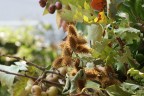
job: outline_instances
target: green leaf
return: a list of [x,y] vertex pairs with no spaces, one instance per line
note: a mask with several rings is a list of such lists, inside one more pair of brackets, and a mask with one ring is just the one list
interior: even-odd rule
[[85,1],[86,3],[86,0],[68,0],[70,1],[64,0],[60,0],[62,3],[63,4],[67,5],[70,4],[83,6],[84,4]]
[[143,0],[135,0],[135,1],[134,5],[135,3],[134,9],[135,7],[136,16],[140,17],[140,19],[144,20],[144,7],[143,9],[142,4],[144,4]]
[[114,30],[115,33],[119,35],[118,36],[125,40],[127,44],[132,44],[135,39],[138,43],[140,40],[139,34],[140,36],[140,30],[135,29],[135,28],[130,27],[128,28],[119,28]]
[[71,81],[70,77],[66,77],[66,83],[63,89],[62,93],[64,94],[68,94],[76,91],[77,87],[74,82]]
[[143,63],[144,57],[144,55],[142,54],[138,54],[136,55],[136,59],[139,63]]
[[140,71],[133,69],[135,68],[130,68],[127,72],[127,74],[130,74],[130,76],[134,76],[140,73],[138,72]]
[[86,78],[86,73],[85,75],[84,70],[80,69],[75,76],[71,77],[67,76],[66,81],[66,82],[65,86],[63,90],[63,94],[73,93],[76,92],[76,91],[78,87],[76,83],[77,83],[77,80],[85,80]]
[[85,86],[87,88],[99,89],[100,88],[100,84],[96,83],[92,81],[88,80]]
[[49,13],[47,7],[44,9],[43,15],[45,15]]
[[66,9],[62,9],[64,10],[60,13],[62,20],[64,17],[64,20],[69,21],[73,21],[73,17],[75,13],[75,11],[68,10]]
[[26,91],[25,93],[25,88],[27,83],[27,79],[25,78],[21,78],[14,84],[13,91],[13,96],[27,96],[26,92],[27,93]]
[[140,72],[140,71],[133,68],[131,68],[127,71],[127,75],[128,74],[136,81],[143,85],[144,83],[144,73]]
[[88,39],[90,42],[90,39],[93,43],[102,41],[103,29],[103,27],[99,24],[93,24],[87,27],[88,33]]
[[143,92],[144,89],[140,89],[142,90],[138,90],[136,93],[136,95],[131,95],[134,96],[144,96],[144,90]]
[[[25,61],[21,61],[19,62],[15,62],[15,65],[8,66],[4,65],[0,65],[0,69],[6,71],[14,73],[17,73],[21,70],[26,71],[27,70],[27,66]],[[7,85],[5,86],[11,87],[12,86],[14,81],[15,75],[7,74],[3,72],[0,72],[0,80],[2,84],[3,85]]]
[[[131,20],[129,21],[137,22],[136,19],[135,15],[136,13],[134,8],[135,0],[126,0],[126,2],[124,2],[121,4],[120,4],[119,8],[120,14],[121,12],[127,14],[125,15],[129,15],[125,18],[127,19]],[[130,3],[131,1],[131,5]],[[127,3],[127,1],[128,1],[128,2]],[[130,1],[130,2],[129,3],[129,1]]]
[[85,0],[84,5],[84,9],[89,10],[90,10],[91,6],[90,8],[90,4],[88,4]]
[[5,86],[0,86],[0,96],[10,96],[10,95],[7,90],[7,87]]
[[125,46],[124,51],[125,49],[125,53],[123,53],[121,57],[120,55],[118,56],[117,57],[117,61],[124,64],[124,63],[128,63],[129,65],[130,61],[129,63],[129,59],[133,59],[132,54],[128,46]]
[[112,19],[116,19],[116,15],[118,10],[118,6],[124,1],[122,0],[107,0],[107,13],[108,17],[110,17]]
[[[96,19],[97,14],[95,14],[94,10],[91,9],[89,4],[90,2],[91,1],[81,0],[72,0],[71,2],[71,0],[67,2],[67,0],[61,0],[62,2],[63,3],[67,6],[69,6],[69,8],[65,8],[60,11],[60,16],[61,14],[62,19],[70,22],[84,22],[84,16],[87,17],[90,21],[92,20],[93,22],[95,17]],[[86,23],[88,23],[87,21]]]
[[118,64],[118,62],[116,63],[115,64],[117,71],[121,70],[124,74],[125,72],[125,68],[124,64],[119,62]]
[[106,88],[106,90],[107,90],[109,95],[112,96],[131,96],[132,94],[126,91],[122,90],[122,88],[120,88],[120,85],[113,85]]
[[121,86],[123,90],[128,92],[132,94],[136,94],[135,93],[140,87],[140,86],[135,84],[129,83],[124,82],[124,83],[121,84]]
[[27,70],[27,67],[29,66],[27,66],[25,61],[22,61],[18,62],[14,62],[16,66],[17,64],[18,69],[21,70]]

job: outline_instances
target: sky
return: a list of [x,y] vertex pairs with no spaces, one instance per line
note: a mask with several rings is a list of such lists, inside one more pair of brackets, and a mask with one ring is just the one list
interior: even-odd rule
[[55,24],[55,15],[47,15],[43,16],[42,13],[43,15],[43,11],[44,9],[40,7],[38,2],[40,1],[38,0],[0,0],[0,22],[5,22],[3,21],[8,22],[22,20],[29,20],[33,21],[38,20],[43,21],[49,23]]

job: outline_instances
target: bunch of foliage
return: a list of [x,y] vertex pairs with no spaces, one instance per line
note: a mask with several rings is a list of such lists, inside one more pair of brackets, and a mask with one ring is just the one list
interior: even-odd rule
[[[144,54],[144,43],[143,39],[144,25],[144,0],[51,0],[40,0],[40,6],[45,7],[44,14],[57,12],[57,21],[58,27],[62,27],[67,34],[67,35],[63,40],[60,45],[61,50],[61,54],[55,59],[49,68],[45,67],[38,66],[22,58],[18,57],[11,56],[20,62],[15,62],[15,64],[10,66],[0,66],[0,77],[1,83],[7,85],[10,90],[11,94],[15,96],[22,96],[20,95],[26,96],[30,95],[35,96],[143,96],[144,94],[143,90],[144,78],[144,70],[143,66]],[[10,76],[11,83],[6,81],[6,76]],[[62,6],[56,11],[57,6],[58,7],[57,2]],[[2,55],[3,56],[10,57],[10,56]],[[14,68],[18,70],[13,71]]]

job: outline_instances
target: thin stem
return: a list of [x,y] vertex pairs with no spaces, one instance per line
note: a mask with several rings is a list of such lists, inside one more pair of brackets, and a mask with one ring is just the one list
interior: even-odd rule
[[28,78],[35,79],[37,78],[35,77],[29,76],[25,74],[20,74],[7,71],[0,69],[0,71],[5,73],[8,74],[19,76]]
[[33,66],[43,71],[46,69],[46,68],[39,66],[33,63],[28,61],[24,58],[16,57],[17,56],[4,55],[0,55],[6,57],[13,58],[17,60],[21,60],[26,61],[26,64],[30,65],[28,66]]
[[125,44],[120,37],[116,37],[117,40],[121,48],[121,51],[124,52],[124,49],[123,49],[125,45]]
[[66,77],[64,75],[60,74],[59,70],[55,69],[57,72],[58,70],[58,73],[53,71],[46,70],[45,73],[50,73],[59,75],[63,77]]
[[[5,73],[8,74],[14,75],[22,77],[30,78],[34,80],[38,80],[39,78],[26,75],[27,74],[21,74],[10,72],[0,69],[0,71]],[[41,79],[42,81],[50,84],[55,86],[59,86],[60,87],[65,85],[54,82],[51,82],[44,79]]]

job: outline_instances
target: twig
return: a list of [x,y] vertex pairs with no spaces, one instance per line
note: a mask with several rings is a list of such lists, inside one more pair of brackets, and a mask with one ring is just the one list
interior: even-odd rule
[[10,72],[0,69],[0,71],[5,73],[8,74],[19,76],[28,78],[35,79],[37,78],[35,77],[29,76],[25,74],[26,75],[16,73]]
[[60,74],[59,70],[55,69],[57,72],[58,70],[58,73],[53,71],[47,70],[46,69],[45,73],[50,73],[59,75],[63,77],[66,77],[64,75]]
[[45,77],[46,78],[47,75],[45,74],[50,73],[59,75],[64,78],[65,76],[59,73],[53,71],[47,70],[46,71],[45,70],[39,78],[36,78],[38,79],[34,82],[37,83],[38,81],[42,81]]
[[12,58],[13,58],[17,60],[21,60],[26,61],[26,64],[30,65],[28,66],[33,66],[43,71],[46,69],[46,68],[39,66],[33,63],[28,61],[24,58],[16,57],[17,56],[4,55],[0,55],[1,56]]
[[[38,78],[36,77],[29,76],[25,74],[21,74],[10,72],[0,69],[0,71],[5,73],[8,74],[19,76],[33,79],[34,80],[38,80]],[[44,79],[42,79],[42,81],[50,84],[55,86],[59,86],[60,87],[65,85],[54,82],[51,82]]]
[[123,49],[125,45],[125,44],[120,37],[116,37],[117,40],[121,48],[121,51],[124,52],[124,49]]
[[120,37],[116,37],[117,40],[121,46],[124,46],[125,44]]

